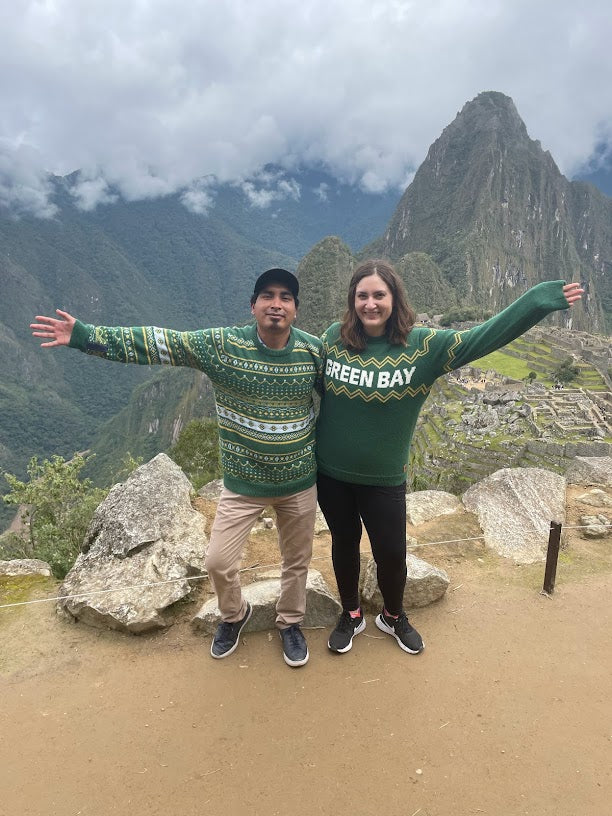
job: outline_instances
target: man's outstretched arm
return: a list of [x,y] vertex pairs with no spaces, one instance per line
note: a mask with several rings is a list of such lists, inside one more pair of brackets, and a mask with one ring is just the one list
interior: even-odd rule
[[48,342],[42,342],[40,347],[45,347],[68,346],[76,320],[72,315],[57,308],[56,313],[61,319],[45,316],[36,315],[35,319],[37,322],[29,324],[34,337],[47,338]]
[[42,347],[68,346],[84,353],[112,361],[144,365],[166,365],[191,367],[209,373],[210,361],[210,350],[205,337],[211,330],[184,332],[150,326],[123,327],[97,326],[83,323],[68,313],[57,309],[58,318],[38,315],[30,326],[34,337],[44,338],[46,342],[41,343]]

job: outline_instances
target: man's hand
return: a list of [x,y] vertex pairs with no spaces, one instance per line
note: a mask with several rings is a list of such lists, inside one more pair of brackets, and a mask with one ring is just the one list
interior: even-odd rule
[[576,302],[580,300],[584,291],[579,282],[574,283],[570,283],[563,286],[563,292],[568,303],[570,307]]
[[40,343],[41,347],[48,347],[65,346],[69,345],[72,332],[76,319],[68,313],[60,310],[56,308],[56,312],[61,319],[44,316],[36,316],[35,320],[40,322],[30,323],[33,337],[50,338],[48,342]]

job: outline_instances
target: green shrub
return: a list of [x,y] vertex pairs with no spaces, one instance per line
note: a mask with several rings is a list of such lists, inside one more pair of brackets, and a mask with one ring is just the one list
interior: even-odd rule
[[0,560],[7,560],[31,558],[32,554],[29,550],[28,541],[23,537],[12,531],[7,531],[0,535]]
[[469,321],[480,321],[485,320],[491,317],[491,312],[478,307],[470,306],[461,307],[457,306],[450,309],[440,318],[440,325],[445,326],[450,326],[454,323],[459,323]]
[[23,482],[9,472],[2,474],[12,490],[3,497],[6,503],[25,506],[24,521],[29,522],[29,530],[23,538],[23,556],[39,558],[49,563],[55,576],[62,579],[74,563],[95,509],[105,496],[107,491],[93,487],[91,480],[80,478],[80,472],[85,463],[85,458],[77,453],[69,462],[58,456],[39,462],[36,456],[30,460],[27,470],[29,481]]
[[169,450],[169,455],[183,470],[197,490],[205,484],[221,477],[221,469],[219,452],[218,427],[216,419],[194,419],[186,426],[179,436],[177,443]]
[[574,380],[580,373],[579,367],[575,365],[573,359],[570,357],[566,357],[562,362],[553,372],[553,378],[560,383],[566,384]]

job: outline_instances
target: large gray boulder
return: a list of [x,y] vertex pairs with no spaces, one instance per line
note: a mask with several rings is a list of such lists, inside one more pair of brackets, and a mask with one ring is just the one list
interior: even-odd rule
[[406,507],[407,519],[409,523],[416,526],[443,515],[452,514],[462,507],[461,502],[455,495],[447,492],[432,490],[424,490],[407,494],[406,499]]
[[[280,594],[280,573],[273,573],[274,577],[266,577],[242,588],[244,598],[251,603],[253,610],[252,616],[243,631],[264,631],[276,628],[276,603]],[[341,607],[337,600],[333,597],[320,573],[315,570],[309,570],[306,587],[306,612],[303,624],[304,628],[327,628],[334,625],[341,611]],[[220,614],[215,597],[206,602],[191,621],[195,629],[209,635],[214,633],[220,620]]]
[[577,456],[572,462],[565,473],[566,479],[568,484],[612,486],[612,457],[608,456],[598,457],[585,457]]
[[68,574],[58,594],[80,597],[59,601],[59,609],[74,619],[93,625],[136,633],[162,628],[169,624],[162,612],[190,593],[193,583],[186,578],[204,574],[204,562],[208,543],[203,516],[193,509],[190,502],[191,484],[180,468],[164,454],[160,454],[132,473],[125,483],[114,486],[96,511],[84,542],[83,551]]
[[485,544],[502,556],[513,559],[516,563],[532,563],[545,558],[551,520],[561,523],[565,521],[565,496],[566,482],[562,476],[540,468],[514,468],[499,470],[469,488],[463,495],[463,503],[467,510],[476,514],[484,534]]
[[53,574],[51,568],[48,563],[38,559],[16,559],[12,560],[0,560],[0,576],[21,576],[36,575],[49,577]]
[[[444,594],[449,586],[450,580],[446,572],[409,553],[406,556],[407,580],[403,598],[404,608],[424,607],[440,599]],[[373,558],[369,558],[362,569],[360,577],[360,594],[363,607],[370,612],[378,612],[384,603],[377,582],[376,569],[376,564]]]

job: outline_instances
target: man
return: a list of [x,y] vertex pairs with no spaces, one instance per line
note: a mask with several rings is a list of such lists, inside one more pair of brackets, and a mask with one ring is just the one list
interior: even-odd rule
[[266,506],[272,505],[276,509],[280,551],[282,558],[281,591],[276,609],[285,662],[291,666],[303,666],[309,658],[307,645],[300,627],[304,617],[306,576],[311,556],[316,507],[313,388],[322,372],[321,341],[293,327],[297,314],[299,286],[296,277],[285,269],[271,268],[256,280],[251,302],[255,325],[181,332],[153,327],[108,327],[83,324],[68,313],[56,309],[59,318],[40,316],[31,325],[33,336],[47,339],[41,347],[69,346],[86,353],[121,362],[189,366],[207,373],[213,385],[216,398],[224,485],[210,538],[206,567],[217,595],[221,618],[210,649],[214,658],[228,657],[238,646],[240,633],[251,616],[251,606],[242,596],[238,568],[243,549],[255,521]]

